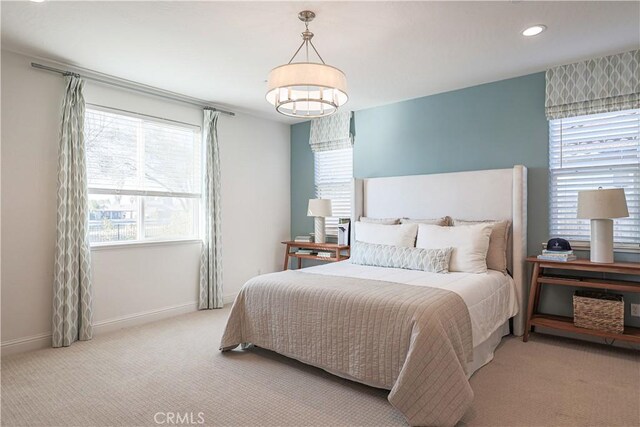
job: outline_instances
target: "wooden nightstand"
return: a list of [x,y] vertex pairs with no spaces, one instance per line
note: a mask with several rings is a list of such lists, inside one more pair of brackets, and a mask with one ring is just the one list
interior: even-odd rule
[[596,263],[583,259],[567,262],[540,260],[535,257],[527,257],[527,261],[533,264],[533,271],[530,286],[526,326],[523,338],[524,343],[528,340],[529,332],[536,326],[607,338],[636,343],[640,343],[640,328],[625,326],[624,332],[620,334],[604,331],[582,328],[575,326],[571,317],[558,316],[538,313],[538,307],[542,286],[568,286],[616,291],[621,292],[640,292],[640,281],[628,281],[588,278],[581,277],[565,273],[561,275],[548,274],[548,270],[563,270],[573,272],[597,272],[640,276],[640,263],[623,263],[619,262],[608,264]]
[[[318,260],[328,262],[334,262],[346,260],[350,257],[350,246],[346,245],[340,245],[332,243],[309,243],[290,241],[281,242],[286,245],[286,249],[284,259],[284,265],[283,270],[287,270],[289,266],[289,258],[298,258],[298,270],[302,265],[302,259],[307,259]],[[329,258],[325,257],[320,257],[316,255],[311,255],[297,254],[291,251],[292,248],[307,249],[318,251],[325,251],[332,252],[333,256]],[[341,252],[347,251],[346,255]]]

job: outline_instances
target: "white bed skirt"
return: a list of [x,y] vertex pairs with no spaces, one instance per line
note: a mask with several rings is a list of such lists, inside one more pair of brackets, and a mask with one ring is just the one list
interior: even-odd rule
[[470,378],[474,373],[493,359],[495,350],[500,343],[503,337],[510,334],[509,321],[508,319],[507,321],[497,328],[486,340],[474,347],[473,352],[473,362],[468,364],[468,377]]

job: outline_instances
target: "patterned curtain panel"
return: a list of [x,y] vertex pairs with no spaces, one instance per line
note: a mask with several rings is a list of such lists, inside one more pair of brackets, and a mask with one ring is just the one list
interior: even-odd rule
[[219,113],[211,110],[204,110],[204,126],[205,156],[206,160],[203,192],[204,230],[203,247],[201,255],[200,276],[199,309],[223,308],[222,281],[222,258],[221,235],[221,183],[219,149],[217,130],[217,124]]
[[348,148],[353,145],[354,128],[353,123],[353,116],[351,112],[339,112],[327,117],[311,120],[310,138],[309,142],[313,152],[327,151]]
[[93,294],[91,280],[91,269],[90,250],[88,238],[88,205],[84,131],[85,102],[83,96],[83,81],[78,75],[65,75],[66,93],[63,101],[58,161],[57,202],[57,236],[55,252],[52,340],[53,347],[70,346],[75,340],[89,340],[92,336],[92,304]]
[[629,109],[640,108],[640,50],[632,51],[552,68],[546,72],[546,100],[545,105],[546,115],[549,120]]

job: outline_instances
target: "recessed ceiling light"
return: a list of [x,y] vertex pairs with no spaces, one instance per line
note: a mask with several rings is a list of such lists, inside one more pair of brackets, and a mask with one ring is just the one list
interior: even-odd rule
[[522,30],[522,35],[526,36],[527,37],[535,36],[541,33],[546,30],[547,26],[540,24],[536,25],[534,25],[527,28],[523,31]]
[[29,0],[32,2],[41,3],[45,1],[46,0]]

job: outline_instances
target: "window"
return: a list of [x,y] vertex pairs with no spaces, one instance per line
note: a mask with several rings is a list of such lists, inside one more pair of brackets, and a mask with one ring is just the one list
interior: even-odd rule
[[90,108],[85,113],[85,132],[89,202],[89,237],[92,244],[115,242],[132,242],[189,239],[198,237],[200,191],[201,183],[201,143],[199,127],[104,109]]
[[574,241],[590,241],[590,227],[589,220],[576,220],[578,190],[601,188],[624,188],[630,217],[617,219],[614,226],[614,240],[617,247],[638,247],[640,243],[640,109],[553,120],[549,123],[550,211],[550,235],[561,236]]
[[339,218],[351,218],[351,198],[353,170],[353,148],[348,148],[326,151],[314,152],[315,176],[315,182],[316,198],[331,199],[333,217],[326,219],[326,234],[337,235],[337,227]]

